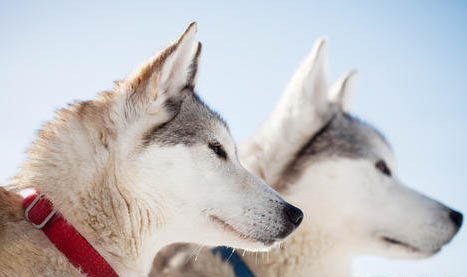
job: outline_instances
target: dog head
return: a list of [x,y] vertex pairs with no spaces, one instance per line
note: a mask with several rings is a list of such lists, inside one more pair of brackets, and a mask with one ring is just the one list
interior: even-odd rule
[[283,186],[290,194],[291,199],[297,199],[297,204],[310,214],[310,221],[315,224],[319,221],[322,228],[352,249],[353,253],[400,258],[423,257],[435,254],[457,233],[462,221],[462,215],[438,202],[423,195],[405,186],[397,176],[396,167],[391,148],[379,132],[370,126],[341,110],[316,134],[302,150],[286,172]]
[[[390,257],[406,258],[430,256],[439,251],[458,231],[462,223],[462,215],[438,202],[408,188],[398,179],[392,150],[385,138],[373,127],[348,114],[348,94],[356,72],[351,72],[342,78],[330,89],[327,85],[324,72],[326,49],[325,40],[319,40],[311,55],[299,69],[273,115],[265,125],[268,129],[262,130],[242,149],[246,162],[257,174],[265,177],[286,198],[304,210],[307,217],[305,221],[337,240],[340,246],[350,248],[353,254],[375,254]],[[286,161],[276,170],[270,163],[272,156],[267,153],[268,149],[287,154],[282,159]],[[269,141],[269,145],[259,147],[259,137],[262,141],[264,134],[274,138]],[[283,124],[284,129],[280,132],[270,127],[290,121],[294,124]],[[289,141],[284,141],[284,134],[300,134]],[[274,169],[272,173],[268,171],[270,167]],[[292,111],[287,113],[279,111]]]
[[301,211],[282,200],[278,194],[271,189],[262,181],[245,170],[238,161],[236,146],[225,121],[215,112],[202,102],[194,91],[201,46],[195,39],[196,25],[192,24],[175,43],[144,65],[137,73],[119,85],[118,90],[124,99],[118,113],[125,116],[127,123],[120,133],[116,146],[119,151],[119,165],[128,183],[132,183],[132,188],[141,193],[141,197],[153,203],[160,212],[160,220],[170,232],[173,241],[185,241],[213,245],[223,244],[248,248],[262,248],[286,237],[301,221]]
[[[42,174],[33,174],[23,170],[22,177],[34,176],[30,183],[43,184],[40,189],[51,198],[56,206],[72,222],[83,214],[96,213],[93,209],[105,209],[104,213],[116,217],[91,221],[96,224],[92,230],[101,230],[103,224],[114,225],[131,234],[132,244],[141,245],[144,237],[169,243],[179,241],[192,242],[209,245],[226,245],[245,248],[263,249],[283,239],[299,225],[303,215],[301,211],[286,202],[266,184],[243,168],[238,159],[236,146],[227,126],[220,116],[203,103],[194,91],[202,45],[195,39],[197,25],[193,23],[175,42],[145,63],[128,78],[117,83],[113,91],[103,93],[96,100],[78,103],[58,112],[58,119],[45,126],[29,153],[30,158],[24,168]],[[60,208],[75,202],[74,209]],[[152,236],[153,230],[158,230],[156,238]],[[93,203],[83,203],[82,198]],[[112,231],[113,236],[122,231]]]
[[118,113],[128,118],[125,128],[120,132],[116,147],[119,151],[119,167],[133,190],[138,191],[141,197],[156,207],[166,230],[170,230],[169,240],[192,242],[210,245],[224,244],[237,247],[252,248],[263,248],[283,239],[299,225],[302,215],[300,210],[288,204],[262,181],[246,171],[238,161],[236,145],[224,120],[201,101],[194,91],[201,48],[201,44],[195,39],[196,25],[192,24],[176,42],[147,63],[129,79],[119,84],[118,89],[124,99]]

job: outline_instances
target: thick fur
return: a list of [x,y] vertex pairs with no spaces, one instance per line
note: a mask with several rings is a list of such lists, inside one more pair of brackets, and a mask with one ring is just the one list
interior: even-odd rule
[[20,196],[7,190],[0,186],[0,233],[5,230],[5,225],[11,222],[18,222],[22,220],[23,216],[23,210],[21,204],[22,200]]
[[[299,69],[271,117],[256,134],[242,146],[240,153],[248,168],[271,183],[284,197],[305,210],[306,216],[302,226],[281,246],[266,253],[256,253],[239,250],[245,261],[257,276],[351,276],[351,262],[353,257],[360,255],[378,255],[391,258],[423,258],[437,253],[457,232],[460,226],[452,218],[453,210],[403,185],[395,174],[396,165],[389,144],[376,129],[348,114],[348,95],[356,74],[353,70],[328,89],[324,76],[324,72],[325,56],[325,40],[319,40],[306,61]],[[186,253],[196,253],[196,246],[192,245],[172,254],[173,260],[166,256],[160,258],[166,261],[161,269],[155,266],[152,276],[157,276],[159,272],[164,272],[164,276],[172,276],[170,272],[178,273],[183,266],[184,276],[232,276],[231,265],[222,262],[207,250],[197,255],[186,255]],[[213,267],[218,271],[230,271],[225,275],[211,275]],[[189,261],[184,261],[183,256],[190,257]],[[277,156],[281,161],[278,165]]]
[[[290,206],[274,191],[262,181],[245,170],[238,161],[236,147],[225,122],[202,102],[194,92],[201,46],[195,38],[197,25],[193,23],[175,42],[148,61],[127,79],[118,83],[114,90],[102,93],[94,100],[76,103],[58,111],[55,119],[47,123],[39,132],[18,175],[13,179],[10,186],[16,190],[34,188],[44,193],[53,202],[54,206],[110,264],[120,276],[144,276],[148,274],[157,251],[165,245],[179,241],[216,245],[223,244],[252,249],[264,250],[287,236],[296,226],[285,212]],[[18,197],[2,190],[0,212],[2,222],[0,226],[0,276],[83,276],[46,238],[40,230],[36,230],[18,214],[21,209]]]

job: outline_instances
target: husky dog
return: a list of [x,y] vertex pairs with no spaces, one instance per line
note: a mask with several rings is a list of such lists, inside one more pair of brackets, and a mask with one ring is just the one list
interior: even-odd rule
[[[274,112],[257,133],[241,147],[240,156],[243,164],[269,183],[287,199],[304,210],[306,217],[301,227],[280,247],[263,254],[243,252],[243,260],[256,276],[351,276],[351,262],[353,257],[360,255],[378,255],[391,258],[422,258],[432,256],[454,237],[462,223],[462,214],[407,187],[397,178],[392,150],[385,138],[374,128],[348,113],[349,92],[355,77],[355,71],[350,72],[329,88],[326,78],[326,41],[321,39],[317,42],[310,55],[296,73]],[[223,262],[209,250],[197,250],[195,246],[179,244],[162,250],[155,260],[153,276],[235,276],[231,265]]]
[[[152,58],[127,79],[118,83],[113,91],[104,92],[95,100],[77,103],[58,111],[56,119],[46,124],[39,132],[18,175],[11,182],[15,189],[34,188],[45,194],[53,203],[55,207],[105,259],[120,276],[147,276],[158,249],[168,244],[180,241],[212,245],[220,244],[257,250],[264,250],[286,237],[299,225],[303,215],[301,211],[286,202],[264,182],[244,169],[238,161],[236,146],[224,121],[200,100],[194,92],[201,46],[195,38],[196,24],[192,23],[184,33],[171,45]],[[2,191],[0,217],[7,220],[0,225],[0,276],[83,276],[43,235],[24,219],[18,219],[18,201],[10,192]]]

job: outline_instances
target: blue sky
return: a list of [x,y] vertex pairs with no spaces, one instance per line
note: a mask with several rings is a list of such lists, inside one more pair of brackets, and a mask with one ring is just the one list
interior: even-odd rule
[[[77,1],[70,3],[55,1],[8,1],[0,0],[0,124],[2,131],[0,138],[0,183],[13,175],[24,156],[24,151],[42,122],[51,118],[54,110],[75,99],[90,99],[99,91],[111,88],[113,80],[123,78],[136,66],[172,40],[194,19],[199,22],[199,38],[204,43],[198,90],[204,99],[226,117],[237,140],[241,141],[254,131],[271,110],[293,72],[319,35],[329,38],[331,78],[336,79],[341,73],[356,67],[360,74],[353,100],[354,113],[377,126],[393,145],[399,165],[399,175],[407,184],[453,207],[467,212],[467,123],[467,93],[465,88],[467,84],[467,1],[305,1],[301,2],[243,1],[228,4],[217,1],[167,2],[151,1],[143,2]],[[464,228],[452,243],[434,258],[422,261],[388,261],[377,258],[360,258],[355,265],[356,277],[375,276],[466,276],[465,256],[467,249],[467,232]]]

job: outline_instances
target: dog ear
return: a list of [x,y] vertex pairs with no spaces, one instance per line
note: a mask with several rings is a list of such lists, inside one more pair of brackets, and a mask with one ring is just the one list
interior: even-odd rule
[[196,23],[191,23],[178,39],[168,47],[152,58],[147,62],[129,78],[118,85],[127,95],[127,105],[131,111],[136,112],[143,110],[153,114],[158,113],[163,107],[169,107],[171,111],[178,108],[183,100],[188,94],[193,93],[198,69],[198,62],[201,52],[201,44],[196,39],[197,28]]
[[154,87],[152,88],[157,95],[158,91],[162,94],[176,94],[185,88],[194,89],[198,66],[198,61],[201,51],[202,46],[196,39],[197,25],[193,22],[174,44],[169,48],[173,50],[168,53],[162,65],[159,73],[154,78]]
[[339,80],[334,83],[330,89],[329,98],[331,102],[337,104],[340,109],[344,111],[349,111],[349,102],[350,96],[356,81],[358,73],[357,70],[353,69],[346,74],[342,76]]
[[297,70],[274,111],[256,134],[240,148],[240,154],[243,162],[246,167],[264,179],[270,184],[276,183],[285,167],[308,139],[330,120],[335,111],[328,98],[327,67],[328,62],[327,51],[327,41],[322,38],[317,40],[309,55]]
[[[309,112],[308,116],[319,115],[327,108],[328,102],[328,84],[327,80],[328,60],[328,53],[327,40],[324,38],[320,38],[315,43],[309,55],[302,63],[292,78],[284,94],[284,98],[294,99],[289,103],[290,107],[299,111]],[[280,101],[283,103],[288,103],[286,102]]]

